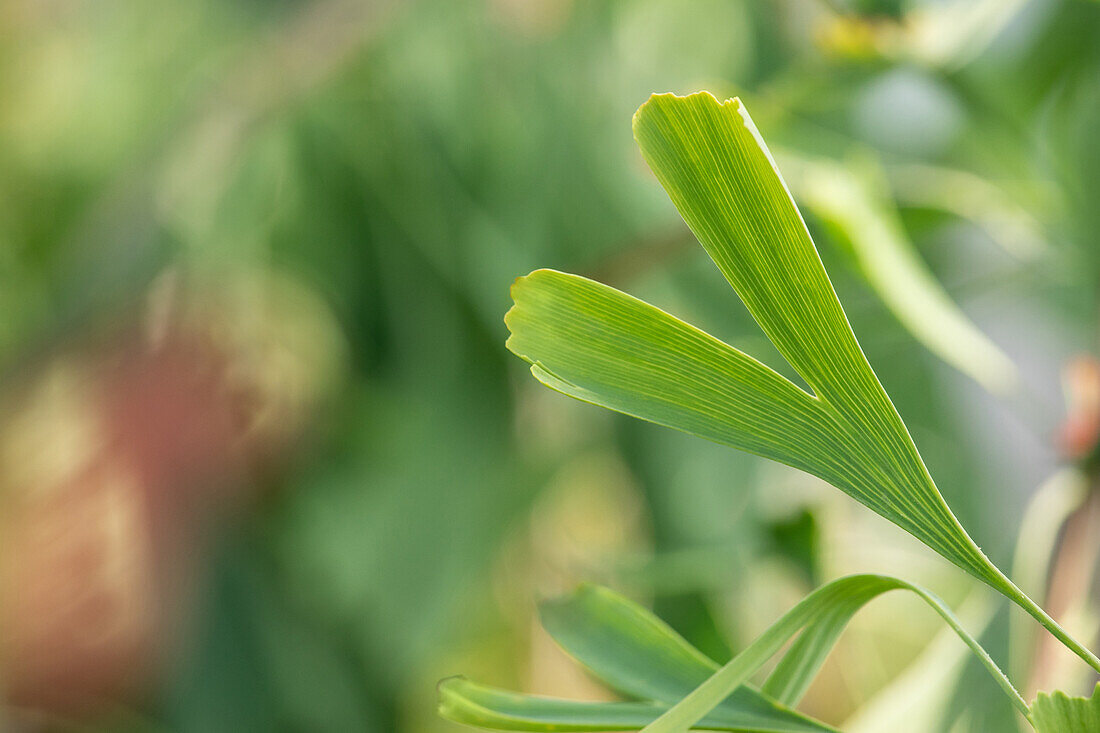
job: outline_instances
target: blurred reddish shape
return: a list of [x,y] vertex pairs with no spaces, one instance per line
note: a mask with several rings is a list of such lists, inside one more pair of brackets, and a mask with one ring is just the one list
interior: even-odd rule
[[[31,430],[43,441],[34,446],[19,440],[21,456],[8,446],[5,457],[16,476],[5,475],[4,526],[0,542],[0,617],[7,698],[16,706],[75,712],[139,691],[178,627],[178,612],[185,604],[201,526],[232,499],[239,501],[247,455],[242,448],[245,424],[239,417],[245,398],[229,385],[227,357],[210,341],[179,331],[151,350],[136,338],[99,354],[81,356],[64,374],[47,371],[28,390],[14,422],[25,430],[27,420],[46,420]],[[51,438],[75,429],[69,423],[86,426],[82,434],[68,439],[70,456],[56,456]],[[44,413],[41,400],[60,401]]]
[[1060,429],[1059,446],[1065,457],[1077,460],[1083,460],[1093,455],[1100,440],[1100,361],[1090,356],[1080,356],[1070,361],[1063,370],[1063,381],[1067,407],[1067,416]]
[[255,469],[261,462],[283,457],[301,434],[305,413],[331,373],[333,348],[323,310],[285,284],[250,283],[247,290],[248,319],[235,312],[232,288],[222,288],[222,298],[192,293],[182,302],[174,289],[149,309],[155,322],[123,328],[121,336],[99,344],[66,347],[8,390],[0,424],[0,658],[5,696],[10,705],[28,712],[84,717],[103,707],[134,700],[157,682],[157,672],[180,642],[203,558],[204,536],[228,514],[248,506],[254,497]]

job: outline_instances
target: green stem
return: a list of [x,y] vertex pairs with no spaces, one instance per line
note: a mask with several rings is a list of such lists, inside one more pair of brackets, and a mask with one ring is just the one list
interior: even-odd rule
[[1100,673],[1100,658],[1090,650],[1075,639],[1041,607],[1021,590],[1006,576],[998,569],[990,563],[996,573],[1001,584],[997,589],[1018,605],[1035,619],[1066,647],[1072,651],[1095,670]]
[[985,555],[976,543],[971,539],[957,519],[951,514],[952,520],[969,542],[971,555],[966,561],[957,563],[964,568],[1018,605],[1036,620],[1067,648],[1092,667],[1095,671],[1100,672],[1100,658],[1090,650],[1075,639],[1041,607],[1026,594]]
[[1056,638],[1095,670],[1100,673],[1100,658],[1090,650],[1075,639],[1059,624],[1037,604],[1021,592],[1021,599],[1014,599]]

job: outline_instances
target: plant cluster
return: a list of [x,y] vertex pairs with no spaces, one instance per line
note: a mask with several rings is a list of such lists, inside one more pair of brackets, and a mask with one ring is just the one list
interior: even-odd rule
[[[720,102],[707,92],[688,96],[654,95],[635,113],[634,132],[644,158],[690,228],[774,346],[806,385],[802,387],[759,361],[655,307],[596,281],[550,270],[538,270],[514,283],[508,349],[530,363],[532,374],[545,385],[573,398],[686,432],[783,463],[822,478],[904,530],[1023,609],[1094,670],[1100,671],[1100,658],[1074,638],[988,559],[957,519],[938,490],[907,429],[859,345],[792,196],[759,132],[738,98]],[[794,710],[852,616],[868,602],[888,591],[908,590],[934,609],[972,651],[1018,711],[1041,733],[1100,731],[1100,692],[1089,699],[1042,693],[1030,705],[984,649],[937,596],[900,578],[857,574],[835,580],[817,588],[723,666],[719,666],[646,611],[602,588],[588,587],[542,608],[542,623],[568,653],[631,702],[583,703],[505,693],[458,678],[441,683],[441,714],[453,720],[486,728],[533,731],[643,730],[652,733],[678,733],[692,729],[777,732],[834,730]],[[759,690],[749,684],[752,676],[785,648],[781,659]]]

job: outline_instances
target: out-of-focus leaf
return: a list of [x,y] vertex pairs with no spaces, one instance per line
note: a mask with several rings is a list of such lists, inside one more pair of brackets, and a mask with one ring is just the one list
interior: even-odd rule
[[[450,678],[440,683],[440,714],[449,720],[483,728],[518,731],[593,731],[638,730],[651,722],[668,709],[667,705],[648,702],[582,702],[513,693],[476,684],[463,678]],[[742,733],[823,733],[834,729],[799,717],[732,711],[721,707],[694,726],[696,730],[738,731]]]
[[[512,730],[608,730],[637,729],[649,724],[720,668],[649,611],[601,586],[582,585],[575,593],[540,605],[540,617],[545,628],[568,653],[611,687],[642,703],[586,703],[515,694],[478,685],[461,678],[446,679],[440,686],[440,714],[452,720],[482,727]],[[783,706],[750,686],[742,684],[697,725],[697,729],[820,733],[834,729]]]
[[[543,625],[559,645],[597,677],[616,690],[632,698],[674,704],[708,679],[719,667],[653,614],[610,590],[599,586],[583,585],[574,593],[559,599],[543,603],[540,610]],[[741,685],[713,711],[724,720],[768,720],[793,726],[808,726],[813,730],[820,730],[819,724],[785,707],[748,685]]]
[[1052,244],[1044,237],[1039,223],[1033,215],[1017,203],[1003,190],[986,179],[966,171],[923,164],[907,164],[889,167],[889,179],[897,199],[902,205],[934,209],[965,219],[982,228],[996,244],[1017,261],[1028,263],[1053,254]]
[[1100,730],[1100,684],[1098,684],[1090,698],[1078,697],[1071,697],[1060,691],[1052,693],[1039,693],[1031,708],[1029,719],[1039,733],[1093,733]]
[[1025,0],[957,0],[953,2],[924,5],[909,14],[904,35],[905,43],[901,55],[916,59],[924,63],[951,69],[955,69],[965,65],[980,55],[1017,16],[1026,5]]
[[703,682],[718,669],[718,665],[697,650],[660,619],[623,597],[604,587],[584,584],[574,592],[561,598],[543,602],[540,606],[541,624],[561,647],[596,676],[614,689],[633,698],[674,702]]
[[[952,611],[938,598],[922,588],[893,577],[877,575],[856,575],[839,579],[817,589],[778,620],[751,644],[708,680],[652,724],[644,729],[645,733],[683,733],[708,714],[733,690],[741,685],[799,631],[817,629],[810,642],[797,650],[806,660],[775,671],[771,679],[779,690],[797,689],[813,676],[854,613],[879,595],[892,590],[907,590],[913,592],[936,611],[975,654],[1015,706],[1026,715],[1028,710],[1026,703],[981,645],[961,626]],[[792,648],[785,660],[797,649]]]
[[949,70],[955,70],[968,64],[982,54],[1006,28],[1015,21],[1027,4],[1024,0],[950,0],[945,2],[915,4],[905,12],[900,22],[869,23],[866,18],[847,13],[839,14],[834,18],[834,24],[822,38],[832,50],[863,55],[872,50],[890,60]]
[[797,189],[801,198],[813,213],[849,243],[859,268],[870,285],[903,325],[932,352],[979,383],[989,391],[999,394],[1010,392],[1018,380],[1016,367],[1000,348],[987,338],[958,307],[928,269],[906,234],[894,204],[884,192],[886,185],[880,174],[864,166],[844,165],[827,161],[800,161]]
[[996,568],[959,524],[933,482],[907,430],[859,346],[794,201],[763,140],[738,99],[721,103],[707,92],[687,96],[655,95],[634,114],[634,131],[643,155],[681,214],[772,343],[813,391],[812,395],[746,355],[651,306],[605,286],[580,278],[550,271],[537,271],[513,286],[514,306],[505,318],[511,332],[508,348],[529,362],[537,379],[571,396],[785,462],[827,480],[1020,605],[1084,660],[1100,671],[1100,662]]

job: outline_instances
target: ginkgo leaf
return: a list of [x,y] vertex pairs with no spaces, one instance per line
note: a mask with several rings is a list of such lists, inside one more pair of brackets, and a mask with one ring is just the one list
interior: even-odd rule
[[1031,708],[1029,719],[1038,733],[1094,733],[1100,730],[1100,684],[1098,684],[1089,698],[1069,696],[1059,690],[1053,693],[1039,693]]
[[1026,703],[981,645],[965,631],[952,612],[940,599],[922,588],[893,577],[877,575],[855,575],[836,580],[817,589],[780,618],[753,642],[689,695],[644,729],[644,733],[683,733],[716,708],[723,699],[740,686],[799,632],[816,628],[815,644],[804,646],[799,652],[807,661],[789,668],[780,687],[797,687],[814,675],[851,617],[868,602],[888,591],[903,590],[912,592],[934,609],[973,652],[1018,710],[1026,715],[1029,711]]
[[656,94],[635,113],[634,129],[641,151],[678,210],[770,340],[812,390],[810,394],[743,353],[632,297],[585,279],[542,270],[518,281],[512,290],[515,304],[505,319],[511,332],[507,347],[529,362],[536,378],[565,394],[788,463],[832,483],[1023,607],[1079,656],[1100,671],[1100,660],[1068,634],[990,562],[954,517],[930,476],[908,432],[858,344],[798,210],[754,124],[737,98],[721,103],[707,92],[683,97]]
[[773,344],[813,390],[819,409],[832,417],[832,441],[856,453],[858,462],[840,486],[862,500],[870,499],[884,515],[944,555],[981,576],[989,577],[989,563],[957,524],[929,476],[908,433],[859,346],[797,208],[764,143],[739,99],[720,103],[708,93],[687,96],[655,95],[634,115],[634,130],[642,153],[683,217]]
[[[603,731],[640,730],[668,710],[669,705],[651,702],[583,702],[514,693],[477,684],[460,677],[446,679],[440,683],[440,715],[451,721],[487,729],[518,731]],[[736,731],[740,733],[835,733],[835,729],[800,717],[785,718],[769,714],[760,715],[749,711],[740,713],[719,709],[694,724],[693,730]]]

